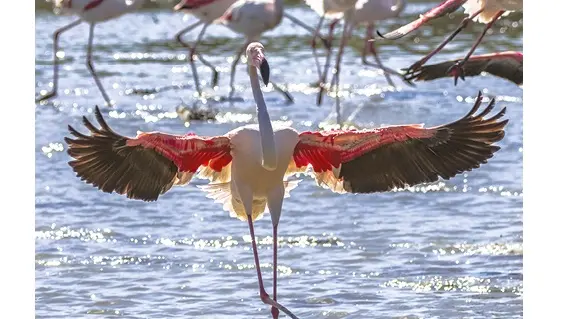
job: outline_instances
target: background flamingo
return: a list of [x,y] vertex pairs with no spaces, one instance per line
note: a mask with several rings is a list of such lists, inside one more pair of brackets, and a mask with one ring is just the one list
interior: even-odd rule
[[[219,20],[222,23],[235,32],[245,35],[246,40],[243,46],[238,50],[235,58],[231,66],[230,92],[229,97],[234,94],[234,83],[236,67],[240,60],[240,57],[244,52],[248,44],[259,39],[263,33],[274,28],[279,25],[283,17],[285,17],[312,33],[314,37],[322,38],[325,43],[327,41],[320,34],[318,29],[314,30],[296,18],[284,12],[283,0],[238,0],[231,6]],[[282,89],[273,82],[271,82],[275,89],[284,95],[289,102],[294,101],[290,94]]]
[[[319,32],[322,26],[323,21],[327,18],[336,20],[330,25],[330,28],[329,36],[332,36],[333,30],[336,24],[346,11],[352,8],[356,4],[357,0],[305,0],[305,3],[320,16],[320,18],[315,30]],[[312,48],[319,79],[323,77],[316,50],[316,38],[313,36],[312,43]],[[329,46],[326,47],[329,51],[332,40],[329,38]],[[319,85],[321,85],[321,81],[320,79]]]
[[[339,48],[335,68],[336,72],[330,87],[336,84],[336,101],[337,105],[336,110],[339,124],[340,114],[339,116],[340,107],[338,82],[338,75],[344,47],[352,36],[353,30],[361,24],[366,25],[366,34],[363,41],[365,43],[362,54],[362,64],[373,66],[382,70],[387,81],[390,86],[395,86],[389,74],[404,77],[396,71],[384,66],[379,58],[374,41],[369,41],[374,39],[375,22],[398,17],[407,3],[403,0],[358,0],[354,8],[354,12],[345,16],[345,23],[343,31],[343,36],[346,29],[346,38]],[[329,48],[326,59],[324,70],[320,80],[319,91],[316,104],[321,105],[328,70],[330,62],[331,49]],[[337,19],[329,25],[329,40],[331,41],[335,24],[341,20]],[[367,56],[370,52],[373,56],[376,63],[367,62]]]
[[94,29],[96,24],[120,17],[124,14],[131,12],[139,8],[143,4],[144,0],[132,0],[128,1],[120,0],[56,0],[54,4],[56,10],[66,14],[78,15],[79,19],[55,31],[53,36],[54,40],[53,45],[53,87],[51,91],[41,96],[36,98],[36,102],[42,101],[53,97],[57,95],[58,85],[58,73],[59,63],[57,55],[59,50],[58,45],[59,36],[64,32],[73,28],[84,22],[89,23],[89,36],[88,40],[86,61],[87,67],[91,74],[105,101],[108,106],[112,105],[112,102],[105,91],[97,75],[92,62],[92,47],[94,36]]
[[[224,14],[224,12],[237,0],[183,0],[174,7],[174,11],[182,11],[188,14],[194,15],[199,21],[183,29],[176,34],[177,41],[190,50],[187,57],[191,67],[196,90],[201,97],[202,91],[200,85],[198,75],[194,61],[195,54],[201,62],[211,69],[212,75],[211,86],[214,87],[218,84],[218,72],[214,66],[201,55],[197,54],[197,47],[200,43],[207,29],[213,22]],[[189,44],[182,39],[184,35],[200,25],[203,25],[193,45]]]
[[458,28],[435,49],[430,53],[412,65],[408,69],[408,73],[412,73],[416,69],[423,65],[434,55],[438,52],[469,24],[470,21],[477,21],[486,24],[484,29],[469,51],[463,59],[459,60],[447,70],[455,77],[455,85],[459,77],[463,77],[463,66],[468,60],[484,37],[486,33],[499,18],[507,15],[511,12],[523,10],[523,0],[447,0],[429,11],[416,20],[385,35],[381,35],[377,30],[378,35],[387,39],[397,39],[402,37],[417,29],[429,21],[448,14],[456,10],[462,5],[465,10],[465,14],[469,14],[461,23]]
[[[448,179],[460,173],[474,169],[487,162],[500,147],[492,145],[502,139],[507,120],[497,122],[505,114],[505,107],[491,118],[485,118],[495,106],[494,99],[477,115],[482,99],[480,92],[471,110],[462,118],[452,123],[429,128],[418,125],[402,125],[363,130],[342,130],[299,133],[290,127],[273,128],[260,87],[256,69],[259,69],[265,84],[269,83],[269,68],[261,43],[251,43],[246,49],[252,90],[257,106],[258,125],[247,125],[233,130],[222,136],[202,137],[194,134],[174,135],[157,132],[141,133],[135,138],[125,137],[114,132],[106,123],[97,106],[95,114],[101,128],[97,128],[84,117],[83,122],[92,135],[84,135],[69,126],[69,130],[77,139],[65,138],[70,156],[74,158],[69,164],[80,178],[106,192],[124,194],[129,198],[154,201],[173,186],[187,184],[196,172],[199,177],[209,179],[212,183],[202,188],[234,217],[248,221],[262,301],[272,306],[272,314],[275,319],[278,315],[278,309],[295,318],[291,312],[276,302],[277,254],[277,229],[282,210],[283,200],[298,183],[287,180],[291,174],[303,173],[313,177],[318,185],[338,193],[365,193],[380,192],[426,182],[434,182],[440,177]],[[270,213],[273,227],[274,249],[274,296],[270,299],[263,286],[252,222],[263,214],[267,204]]]
[[[503,52],[472,56],[463,66],[464,72],[461,77],[464,81],[464,76],[475,76],[480,75],[483,71],[499,77],[510,81],[520,86],[523,84],[523,54],[520,52],[507,51]],[[446,71],[459,60],[451,60],[435,64],[421,66],[415,69],[410,73],[406,74],[406,79],[410,81],[412,80],[419,81],[429,81],[441,78],[454,76],[455,75]]]

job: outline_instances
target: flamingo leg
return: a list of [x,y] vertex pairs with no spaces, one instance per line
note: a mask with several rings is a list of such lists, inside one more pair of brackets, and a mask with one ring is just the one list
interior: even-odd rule
[[[379,59],[376,47],[374,46],[375,42],[369,40],[373,39],[374,25],[373,23],[368,23],[366,35],[364,40],[365,44],[363,55],[363,64],[375,67],[380,69],[384,72],[384,76],[386,80],[390,86],[395,87],[395,85],[392,80],[389,73],[396,73],[395,71],[388,69],[382,64],[380,59]],[[368,52],[372,53],[376,62],[376,64],[371,63],[366,60],[366,53]]]
[[[176,34],[176,40],[183,46],[189,49],[188,60],[190,63],[192,68],[193,76],[195,87],[199,95],[203,94],[202,93],[199,82],[198,75],[195,69],[193,62],[193,57],[195,56],[196,52],[197,45],[200,43],[202,36],[208,25],[203,26],[199,35],[198,39],[194,45],[192,46],[183,40],[182,36],[189,32],[203,23],[202,21],[199,21],[183,29]],[[197,54],[198,59],[204,64],[211,69],[213,76],[212,74],[211,86],[214,87],[218,84],[218,72],[215,67],[202,56]]]
[[316,34],[320,32],[321,27],[324,20],[324,16],[321,16],[318,23],[314,33],[313,36],[311,45],[312,49],[312,51],[315,61],[317,71],[319,79],[323,78],[322,77],[321,68],[320,68],[318,56],[316,50],[316,38],[317,38]]
[[504,10],[498,12],[487,24],[483,31],[474,44],[467,54],[464,59],[459,61],[449,68],[447,72],[449,74],[454,74],[454,81],[455,85],[457,84],[459,77],[464,81],[464,71],[463,67],[469,59],[483,39],[487,32],[492,26],[505,12]]
[[57,95],[58,85],[58,80],[59,60],[57,56],[58,48],[58,43],[60,34],[80,24],[83,20],[79,19],[55,31],[53,35],[54,42],[53,43],[53,87],[51,91],[44,95],[36,98],[36,103],[53,97]]
[[86,60],[87,66],[91,74],[94,79],[96,84],[103,96],[108,106],[112,105],[111,101],[105,91],[97,75],[92,62],[92,47],[94,36],[94,31],[95,25],[93,22],[90,26],[89,33],[88,45],[87,50],[87,58]]
[[[282,15],[294,23],[303,28],[314,35],[313,42],[317,37],[321,39],[326,48],[330,48],[330,42],[326,39],[320,34],[320,28],[324,17],[321,17],[317,28],[315,29],[307,25],[300,20],[289,14],[285,12]],[[312,41],[312,47],[314,44],[313,43]]]
[[448,37],[436,48],[424,57],[410,66],[407,70],[407,74],[412,73],[417,69],[424,65],[429,59],[443,49],[446,44],[447,44],[468,25],[468,23],[485,9],[480,9],[472,15],[463,19],[460,24],[458,28]]
[[230,84],[230,88],[229,99],[231,99],[233,95],[235,90],[234,85],[235,76],[236,68],[240,60],[241,55],[243,54],[247,47],[247,45],[251,42],[247,40],[243,46],[237,51],[237,55],[232,63],[231,67]]
[[289,102],[287,103],[293,103],[294,101],[293,96],[286,90],[282,88],[272,81],[270,81],[275,90],[284,95],[285,99]]
[[339,80],[341,59],[344,52],[344,48],[350,36],[350,34],[353,29],[354,28],[350,28],[346,21],[349,21],[346,17],[347,14],[352,14],[353,10],[351,8],[345,13],[345,23],[343,27],[343,32],[339,48],[337,55],[335,66],[335,73],[331,83],[331,86],[335,85],[335,90],[336,94],[335,99],[335,103],[337,118],[337,124],[341,125],[342,121],[340,113],[340,99],[339,92],[340,94],[339,84]]
[[[204,34],[210,23],[206,23],[202,28],[193,46],[190,50],[188,59],[189,59],[190,64],[192,71],[196,87],[198,88],[198,93],[200,97],[202,93],[198,83],[197,72],[196,66],[194,62],[194,57],[196,53],[196,49],[198,45],[201,41]],[[212,83],[213,81],[213,87],[217,84],[215,83],[214,83],[216,78],[218,78],[218,74],[214,66],[210,65],[213,74],[213,78]],[[199,58],[202,55],[198,54]],[[200,60],[202,61],[202,56]]]
[[[326,81],[328,69],[330,65],[330,58],[332,51],[331,47],[329,47],[327,54],[323,73],[320,77],[319,92],[317,98],[317,105],[321,105],[323,97],[323,92],[325,88],[324,88]],[[329,42],[332,43],[333,36],[335,25],[341,20],[339,19],[335,19],[329,26]]]
[[[268,192],[267,201],[273,228],[273,295],[273,300],[276,301],[277,297],[277,261],[278,241],[277,230],[282,211],[283,199],[285,195],[285,189],[282,184],[281,187],[275,188]],[[272,315],[273,319],[278,319],[279,312],[277,308],[272,307]]]
[[[274,225],[273,228],[273,300],[276,301],[277,297],[277,249],[278,245],[277,228],[278,225]],[[273,319],[277,319],[279,315],[279,311],[276,307],[272,307],[272,313]]]
[[254,232],[253,223],[251,215],[247,213],[247,216],[250,232],[253,250],[255,265],[257,272],[258,279],[259,283],[260,297],[263,303],[270,305],[274,307],[283,312],[291,318],[298,319],[294,314],[285,307],[281,305],[274,300],[269,297],[264,288],[260,266],[257,248]]
[[365,40],[366,45],[368,45],[368,50],[374,57],[376,64],[372,64],[367,62],[368,65],[374,66],[382,70],[387,81],[390,86],[395,87],[395,85],[390,75],[395,75],[403,79],[404,79],[403,75],[394,70],[384,66],[379,57],[378,52],[375,41],[369,41],[373,39],[373,34],[375,27],[373,23],[370,23],[367,28],[367,32]]

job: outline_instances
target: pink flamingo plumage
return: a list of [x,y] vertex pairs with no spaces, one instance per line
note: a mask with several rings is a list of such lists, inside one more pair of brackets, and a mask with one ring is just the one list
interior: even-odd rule
[[[248,69],[253,93],[257,106],[258,124],[247,125],[233,130],[222,136],[176,135],[158,132],[140,133],[134,138],[123,136],[113,131],[103,118],[97,106],[95,116],[101,127],[97,128],[84,117],[83,122],[91,134],[86,136],[69,126],[69,131],[76,139],[65,138],[69,155],[74,159],[68,163],[81,179],[107,193],[125,194],[129,198],[150,201],[156,200],[173,186],[187,184],[195,174],[199,177],[209,179],[210,183],[202,188],[232,216],[248,222],[259,284],[261,301],[272,306],[272,316],[277,319],[279,309],[292,318],[298,318],[276,301],[277,249],[277,229],[284,199],[297,184],[289,180],[289,176],[300,173],[313,177],[318,185],[337,193],[367,193],[382,192],[417,184],[452,178],[457,174],[477,168],[495,154],[500,148],[494,144],[504,137],[507,120],[499,120],[505,113],[505,107],[488,119],[487,117],[496,104],[494,99],[477,115],[483,98],[480,92],[471,110],[463,118],[448,124],[427,128],[422,125],[402,125],[360,130],[305,131],[300,133],[289,127],[273,127],[259,84],[258,69],[265,84],[269,83],[269,67],[261,43],[253,42],[247,47]],[[253,222],[264,213],[267,205],[272,220],[274,244],[274,295],[272,300],[264,289],[254,233]]]

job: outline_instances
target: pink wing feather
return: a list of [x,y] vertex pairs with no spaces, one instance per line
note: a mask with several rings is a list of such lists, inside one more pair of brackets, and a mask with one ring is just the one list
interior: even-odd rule
[[224,136],[216,137],[200,137],[190,133],[184,136],[159,133],[143,133],[134,138],[125,137],[114,132],[106,123],[97,106],[95,114],[101,128],[96,128],[83,116],[84,125],[92,132],[89,136],[80,133],[69,125],[69,130],[77,139],[64,138],[69,147],[68,154],[75,159],[68,163],[80,178],[106,192],[111,193],[127,194],[128,198],[141,199],[147,201],[155,200],[173,186],[188,183],[197,170],[204,168],[219,172],[232,161],[230,142],[229,138]]
[[491,118],[483,118],[494,108],[494,98],[480,114],[474,115],[480,106],[483,97],[479,94],[472,110],[465,116],[456,122],[426,129],[421,125],[405,125],[358,131],[305,132],[300,134],[300,140],[296,146],[289,169],[289,173],[305,171],[307,166],[311,166],[318,184],[337,192],[364,193],[386,191],[427,182],[434,182],[440,177],[448,179],[458,174],[478,167],[494,154],[500,147],[492,145],[503,138],[506,121],[496,121],[505,114],[505,108]]

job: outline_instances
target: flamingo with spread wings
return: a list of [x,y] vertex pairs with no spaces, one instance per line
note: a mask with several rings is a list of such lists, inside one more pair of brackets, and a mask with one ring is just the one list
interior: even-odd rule
[[[521,52],[508,51],[503,52],[472,56],[463,66],[464,72],[461,77],[464,81],[464,76],[479,76],[483,71],[498,77],[511,81],[519,86],[523,86],[523,55]],[[454,70],[451,74],[446,71],[459,60],[451,60],[435,64],[421,66],[406,75],[407,80],[422,81],[429,81],[441,78],[454,76]]]
[[463,68],[485,36],[487,32],[500,17],[505,16],[515,11],[523,11],[523,0],[447,0],[423,14],[418,19],[384,35],[377,31],[378,36],[387,39],[398,39],[412,32],[432,20],[442,17],[455,11],[462,6],[468,16],[462,20],[458,28],[437,47],[431,52],[408,68],[408,73],[412,73],[426,63],[431,57],[437,53],[468,25],[469,21],[477,21],[486,25],[481,34],[471,48],[464,58],[457,61],[448,69],[447,73],[451,73],[455,79],[455,85],[459,77],[463,78],[465,72]]
[[[222,136],[205,137],[192,134],[176,135],[157,132],[141,133],[133,138],[123,136],[113,131],[103,118],[97,106],[95,113],[100,129],[83,117],[84,124],[91,134],[86,136],[69,126],[69,131],[76,139],[65,138],[70,156],[74,158],[69,164],[81,179],[105,192],[123,194],[129,198],[151,201],[156,200],[173,186],[187,184],[195,174],[211,181],[203,190],[234,217],[248,222],[259,284],[261,301],[272,306],[272,316],[277,319],[279,309],[291,317],[297,317],[276,301],[277,273],[277,231],[284,199],[298,183],[288,179],[292,174],[303,173],[313,177],[318,185],[337,193],[365,193],[382,192],[411,185],[436,181],[440,177],[448,179],[460,173],[477,168],[495,154],[500,148],[493,144],[502,139],[507,120],[499,120],[505,113],[505,107],[491,117],[487,117],[495,105],[494,99],[478,113],[482,100],[480,92],[471,110],[462,118],[452,123],[427,128],[422,125],[403,125],[361,130],[308,131],[300,133],[290,127],[273,127],[259,84],[258,68],[265,85],[269,84],[269,67],[262,44],[253,41],[246,49],[250,80],[257,107],[258,124],[247,125],[233,130]],[[266,293],[262,280],[254,232],[253,222],[264,213],[266,205],[270,213],[273,229],[273,299]]]

